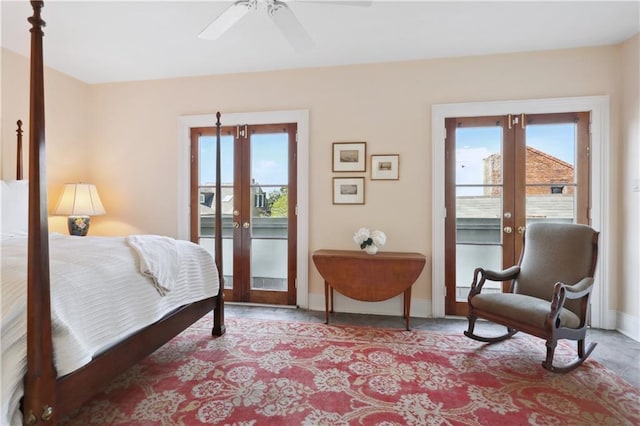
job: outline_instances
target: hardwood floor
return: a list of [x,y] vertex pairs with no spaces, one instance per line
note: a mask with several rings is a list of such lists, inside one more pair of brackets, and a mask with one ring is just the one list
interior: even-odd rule
[[[590,329],[587,334],[588,340],[599,343],[590,357],[621,376],[632,385],[640,390],[640,343],[616,331],[596,329]],[[225,306],[225,315],[229,317],[247,317],[299,321],[324,322],[324,312],[284,307],[244,305],[227,302]],[[381,327],[396,327],[404,330],[405,322],[401,316],[391,316],[337,313],[332,313],[330,322],[335,324],[362,325]],[[456,333],[462,333],[467,328],[467,320],[463,318],[445,318],[431,319],[411,317],[411,329],[446,331]],[[482,321],[478,321],[477,330],[485,330],[490,331],[498,326]]]

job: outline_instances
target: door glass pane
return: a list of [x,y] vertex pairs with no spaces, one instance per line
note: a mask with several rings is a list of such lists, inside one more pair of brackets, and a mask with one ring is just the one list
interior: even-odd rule
[[[199,185],[215,185],[216,143],[216,136],[200,136],[199,141]],[[221,135],[221,178],[223,184],[229,184],[233,183],[234,169],[234,138],[230,135]]]
[[[502,242],[501,221],[502,199],[501,195],[473,196],[457,195],[456,201],[456,300],[463,301],[467,299],[475,268],[480,267],[492,270],[502,270]],[[500,291],[500,283],[493,283],[487,282],[483,288]],[[491,187],[491,193],[500,188]]]
[[[474,245],[456,244],[456,301],[466,301],[468,296],[472,281],[474,277],[473,274],[476,268],[481,267],[487,270],[499,271],[502,270],[502,247],[498,245]],[[483,287],[483,293],[488,292],[501,292],[501,286],[499,282],[486,281]]]
[[288,219],[289,203],[288,198],[289,172],[289,135],[286,131],[282,133],[251,134],[251,203],[252,207],[251,220],[251,290],[257,290],[288,291],[287,275],[288,267]]
[[[490,184],[498,185],[502,184],[501,146],[502,132],[502,127],[473,127],[456,129],[456,185],[478,185],[482,186]],[[478,196],[482,191],[469,189],[468,192]]]
[[526,194],[526,223],[529,224],[535,222],[565,222],[570,223],[574,222],[575,212],[575,199],[574,194],[550,194],[552,195]]
[[[199,194],[200,198],[199,205],[199,221],[200,245],[206,248],[213,256],[215,248],[215,193],[216,177],[215,173],[216,157],[216,136],[200,136],[199,141]],[[222,223],[223,270],[225,281],[225,288],[232,288],[233,264],[233,238],[234,234],[232,224],[233,220],[234,192],[233,184],[234,162],[233,158],[234,152],[234,137],[229,135],[221,135],[221,197]]]
[[251,252],[251,269],[252,273],[251,286],[251,290],[288,291],[287,280],[287,254],[288,244],[286,239],[261,239],[253,238]]
[[[233,246],[233,239],[223,239],[223,266],[224,288],[229,289],[233,288],[233,258],[232,254]],[[215,238],[200,238],[199,244],[203,247],[210,253],[212,257],[215,257]]]
[[577,185],[576,161],[577,139],[577,126],[573,123],[561,123],[559,124],[529,124],[526,128],[526,207],[527,223],[538,221],[552,221],[573,222],[575,217],[575,197]]
[[[493,270],[502,270],[502,234],[501,229],[503,172],[502,161],[502,127],[476,127],[456,129],[456,167],[455,171],[456,193],[456,301],[466,301],[475,268],[480,267]],[[487,283],[486,289],[490,291],[500,291],[500,284]]]

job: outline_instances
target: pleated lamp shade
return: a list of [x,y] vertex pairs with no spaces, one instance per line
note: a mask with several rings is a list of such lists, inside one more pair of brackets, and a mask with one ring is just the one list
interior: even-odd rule
[[97,191],[96,186],[92,184],[80,183],[66,183],[53,214],[56,215],[64,215],[69,216],[68,223],[69,231],[71,235],[76,235],[83,236],[87,234],[89,226],[89,216],[103,215],[106,213]]

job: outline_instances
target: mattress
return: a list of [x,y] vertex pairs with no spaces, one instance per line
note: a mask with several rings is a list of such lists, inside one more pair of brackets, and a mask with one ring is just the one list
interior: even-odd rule
[[[140,258],[124,237],[75,237],[58,234],[50,234],[50,263],[51,301],[54,355],[58,376],[63,376],[86,364],[96,355],[142,328],[155,322],[177,307],[216,295],[219,289],[218,274],[212,256],[203,248],[188,241],[174,240],[178,266],[170,291],[161,296],[152,278],[140,272]],[[27,239],[23,237],[1,239],[1,349],[2,353],[1,390],[2,414],[0,424],[22,424],[22,418],[18,405],[23,392],[23,377],[26,371],[26,309]]]

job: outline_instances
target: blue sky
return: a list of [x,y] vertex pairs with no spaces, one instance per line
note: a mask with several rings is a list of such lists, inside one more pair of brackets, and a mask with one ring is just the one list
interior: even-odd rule
[[[288,181],[288,134],[280,133],[278,134],[268,134],[252,135],[252,145],[251,160],[252,166],[252,175],[260,185],[286,185]],[[216,138],[212,136],[200,137],[200,159],[202,166],[200,172],[200,183],[215,183],[215,150]],[[233,179],[233,136],[226,135],[221,138],[221,161],[222,165],[221,176],[222,183],[231,183]]]

